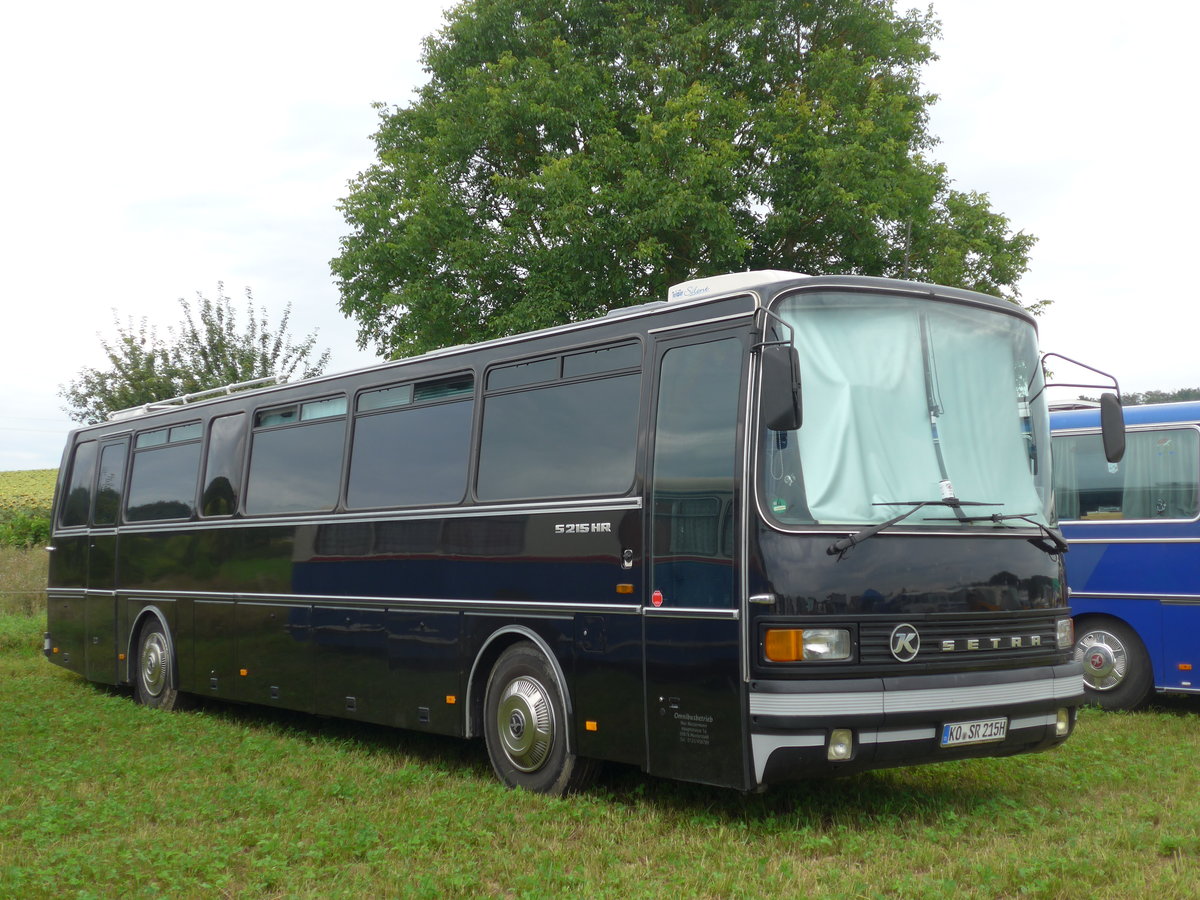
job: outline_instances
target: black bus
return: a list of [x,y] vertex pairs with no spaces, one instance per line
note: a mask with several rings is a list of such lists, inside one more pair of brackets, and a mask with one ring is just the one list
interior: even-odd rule
[[633,764],[652,774],[750,790],[795,777],[1047,749],[1067,739],[1083,695],[1055,526],[1043,374],[1034,321],[1016,305],[971,291],[880,279],[761,271],[682,283],[663,299],[573,324],[319,378],[186,402],[165,401],[72,433],[64,453],[54,512],[45,655],[94,682],[130,685],[140,703],[171,709],[195,694],[462,737],[483,737],[495,772],[506,784],[553,794],[580,787],[601,759]]

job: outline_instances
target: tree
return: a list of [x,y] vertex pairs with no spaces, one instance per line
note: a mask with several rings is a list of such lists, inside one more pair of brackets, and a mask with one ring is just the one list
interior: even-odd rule
[[[1128,406],[1200,400],[1200,387],[1194,388],[1183,388],[1172,391],[1152,390],[1141,392],[1127,392],[1121,394],[1121,401],[1124,406]],[[1098,403],[1099,398],[1082,395],[1078,395],[1080,400]]]
[[136,327],[130,318],[123,326],[114,310],[117,340],[100,342],[109,363],[106,369],[84,368],[76,379],[58,391],[68,404],[64,409],[73,420],[90,424],[104,421],[111,412],[231,384],[272,376],[284,382],[298,373],[303,379],[321,374],[330,359],[327,348],[315,360],[316,332],[294,344],[287,329],[291,313],[290,302],[285,308],[278,326],[271,326],[267,313],[256,308],[250,289],[246,287],[246,323],[239,328],[237,311],[220,281],[215,301],[198,292],[195,305],[180,297],[183,319],[177,326],[166,328],[170,339],[163,339],[144,316]]
[[358,321],[360,345],[398,356],[593,316],[619,306],[664,296],[669,284],[701,275],[751,268],[904,276],[979,289],[1015,300],[1033,237],[1013,230],[982,194],[953,190],[944,167],[928,158],[927,109],[935,98],[921,90],[919,76],[939,29],[930,12],[897,13],[890,0],[474,0],[453,8],[442,31],[425,40],[423,60],[430,77],[411,105],[379,108],[378,161],[354,179],[340,207],[350,230],[331,264],[341,292],[341,310]]

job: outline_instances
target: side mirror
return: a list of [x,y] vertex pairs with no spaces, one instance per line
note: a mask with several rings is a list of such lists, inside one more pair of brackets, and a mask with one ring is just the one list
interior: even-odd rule
[[1102,438],[1106,459],[1110,462],[1115,463],[1121,460],[1125,451],[1125,425],[1122,407],[1116,394],[1109,392],[1101,394],[1100,403],[1100,411]]
[[763,422],[767,428],[776,431],[794,431],[800,427],[802,420],[802,409],[799,360],[798,354],[793,344],[765,344],[761,349],[761,405]]

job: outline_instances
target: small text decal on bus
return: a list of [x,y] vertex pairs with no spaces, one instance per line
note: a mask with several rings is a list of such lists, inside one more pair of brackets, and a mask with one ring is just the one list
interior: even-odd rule
[[556,534],[576,534],[599,533],[611,533],[611,523],[607,522],[601,522],[597,523],[561,524],[556,524],[554,529]]

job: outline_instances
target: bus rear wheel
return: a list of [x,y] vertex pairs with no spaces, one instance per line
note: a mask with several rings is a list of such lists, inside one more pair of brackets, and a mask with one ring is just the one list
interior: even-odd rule
[[165,626],[156,619],[152,619],[143,626],[139,634],[135,679],[135,695],[138,702],[148,707],[169,710],[182,708],[185,704],[177,688],[177,675],[173,647]]
[[567,733],[568,724],[562,690],[548,660],[531,642],[521,642],[510,647],[502,653],[492,670],[487,684],[484,706],[484,732],[490,761],[498,777],[508,786],[558,796],[583,789],[594,775],[595,762],[577,756],[568,750]]
[[1134,709],[1147,699],[1153,686],[1151,664],[1143,643],[1134,631],[1123,622],[1105,617],[1089,617],[1077,621],[1074,658],[1083,664],[1084,683],[1088,701],[1105,709]]

